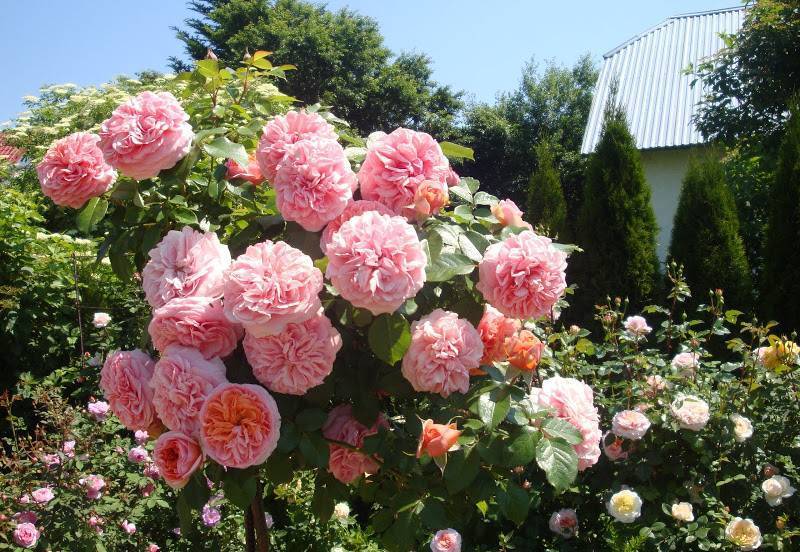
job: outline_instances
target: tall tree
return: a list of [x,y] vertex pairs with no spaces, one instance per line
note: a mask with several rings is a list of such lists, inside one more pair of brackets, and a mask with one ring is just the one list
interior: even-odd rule
[[[462,107],[461,93],[433,81],[429,58],[421,54],[402,54],[396,57],[385,46],[377,24],[373,19],[346,9],[330,12],[324,6],[301,0],[194,0],[188,3],[198,17],[186,20],[186,29],[175,29],[191,59],[203,59],[209,48],[225,63],[236,66],[247,50],[270,50],[276,63],[297,65],[298,71],[292,73],[282,90],[307,104],[319,102],[336,106],[337,114],[365,134],[375,130],[403,126],[428,130],[440,138],[451,138],[454,117]],[[174,70],[186,70],[188,61],[173,57],[171,63]]]
[[547,228],[551,235],[557,235],[561,241],[567,241],[566,204],[559,174],[555,166],[551,147],[546,141],[536,146],[536,155],[538,163],[538,168],[530,177],[528,192],[528,197],[526,214],[529,221],[536,225],[541,225]]
[[752,304],[752,286],[750,270],[739,230],[739,222],[733,195],[725,177],[724,169],[714,153],[709,153],[699,158],[692,159],[683,183],[674,220],[670,249],[670,257],[684,266],[684,274],[698,301],[704,301],[705,293],[710,289],[722,288],[729,305],[744,310]]

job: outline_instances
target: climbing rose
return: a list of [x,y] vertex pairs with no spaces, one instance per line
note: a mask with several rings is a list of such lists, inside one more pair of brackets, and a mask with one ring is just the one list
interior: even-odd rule
[[224,287],[224,311],[229,320],[242,324],[248,333],[258,337],[280,333],[291,323],[301,323],[315,314],[321,306],[319,295],[323,282],[322,274],[309,256],[281,241],[274,243],[268,240],[251,246],[233,262],[226,276]]
[[374,315],[394,312],[407,299],[415,296],[424,284],[427,259],[414,228],[401,217],[383,215],[377,212],[368,211],[345,222],[333,236],[327,247],[328,263],[326,274],[342,297],[357,307],[367,309]]
[[50,147],[42,160],[36,168],[43,194],[51,199],[58,205],[76,208],[82,207],[89,199],[100,196],[109,189],[116,179],[116,173],[112,167],[106,163],[101,150],[96,146],[100,139],[97,135],[83,132],[78,132],[56,141]]
[[62,447],[62,451],[66,456],[70,458],[74,457],[75,453],[75,449],[76,441],[74,440],[68,440],[63,443]]
[[455,529],[447,529],[437,531],[432,540],[430,546],[432,552],[460,552],[462,544],[462,537]]
[[108,163],[124,174],[136,180],[143,180],[157,176],[160,171],[174,167],[190,150],[194,135],[187,115],[171,93],[145,91],[127,101],[115,109],[110,118],[101,124],[99,145]]
[[198,350],[174,345],[166,349],[157,363],[150,384],[153,391],[153,402],[159,417],[170,430],[179,431],[196,438],[200,429],[200,411],[206,399],[213,389],[226,381],[226,368],[222,361],[217,357],[206,360]]
[[358,183],[342,148],[335,140],[323,139],[300,140],[288,148],[275,176],[273,183],[276,193],[277,208],[286,220],[296,222],[307,231],[316,232],[322,230],[326,224],[338,217],[352,200],[353,192],[357,189]]
[[484,313],[477,327],[479,333],[484,346],[484,352],[481,360],[481,364],[486,365],[496,361],[504,361],[507,357],[506,341],[517,333],[521,327],[520,321],[512,318],[506,317],[496,309],[490,305],[486,303]]
[[201,443],[204,451],[212,459],[223,466],[237,468],[244,468],[263,463],[275,449],[280,433],[281,418],[276,403],[270,394],[262,387],[257,385],[225,383],[217,386],[207,398],[201,412]]
[[420,458],[423,454],[427,454],[432,457],[437,457],[447,453],[451,448],[455,446],[462,432],[458,430],[455,423],[445,424],[438,424],[429,419],[423,422],[422,431],[420,435],[416,457]]
[[79,484],[86,488],[87,498],[94,500],[99,500],[102,495],[102,489],[107,485],[101,476],[95,474],[91,474],[79,480]]
[[373,201],[358,200],[350,203],[338,217],[330,222],[325,228],[320,239],[320,247],[323,253],[327,255],[327,246],[331,241],[334,234],[339,230],[342,225],[353,217],[364,213],[368,211],[375,211],[381,214],[392,214],[389,208],[380,203]]
[[103,328],[107,326],[111,321],[111,317],[108,313],[102,312],[95,312],[93,318],[93,325],[97,328]]
[[625,329],[631,334],[636,337],[641,337],[651,332],[652,328],[647,325],[646,319],[639,315],[628,317],[624,322]]
[[280,164],[283,160],[289,146],[301,140],[316,138],[333,140],[337,140],[338,136],[333,126],[326,122],[319,114],[302,111],[291,111],[283,116],[277,116],[264,127],[255,155],[262,174],[270,181],[274,181]]
[[336,355],[343,344],[340,335],[320,308],[316,315],[303,322],[296,324],[288,324],[281,333],[262,337],[256,337],[248,333],[243,342],[245,354],[257,380],[271,391],[284,394],[303,395],[310,389],[319,385],[331,373]]
[[533,333],[528,330],[523,330],[514,335],[506,341],[506,350],[509,364],[523,371],[531,371],[536,369],[540,361],[544,345]]
[[142,284],[148,303],[154,308],[159,308],[172,299],[178,297],[205,297],[216,299],[222,296],[224,273],[231,263],[230,253],[227,246],[220,243],[215,233],[196,231],[187,226],[180,231],[172,230],[149,253],[150,260],[142,271]]
[[532,231],[531,225],[522,219],[523,213],[515,203],[509,199],[504,199],[491,207],[491,212],[502,226],[506,226],[516,228],[525,228]]
[[615,414],[612,420],[612,431],[615,435],[632,440],[639,440],[645,435],[651,424],[648,418],[643,414],[635,410],[624,410]]
[[249,182],[254,185],[259,185],[264,179],[257,161],[254,155],[250,155],[246,166],[241,165],[233,159],[229,159],[225,164],[227,170],[226,175],[226,180],[243,180]]
[[449,164],[438,143],[428,134],[399,127],[390,134],[376,133],[370,136],[367,153],[358,175],[363,199],[377,201],[392,209],[394,214],[415,218],[415,200],[419,186],[426,180],[438,182],[446,186],[449,169]]
[[[382,413],[372,426],[368,428],[356,420],[353,416],[351,406],[343,404],[336,407],[330,412],[322,429],[324,438],[345,443],[353,447],[361,448],[365,437],[376,434],[379,428],[388,426]],[[364,474],[376,473],[380,466],[375,458],[349,449],[337,444],[329,444],[329,470],[337,480],[348,485]]]
[[240,325],[230,322],[225,315],[220,301],[204,297],[175,298],[154,311],[152,320],[147,328],[155,348],[162,352],[171,345],[181,345],[197,349],[207,359],[218,357],[225,358],[234,351],[243,335],[243,331]]
[[199,443],[191,437],[178,431],[169,431],[161,435],[156,441],[153,452],[154,463],[167,484],[174,488],[179,489],[186,485],[193,473],[203,466],[205,458]]
[[685,396],[681,395],[675,399],[671,405],[671,413],[678,423],[679,427],[693,431],[700,431],[705,427],[709,420],[710,416],[708,403],[695,396]]
[[124,426],[133,431],[150,427],[156,419],[152,390],[149,383],[152,376],[155,364],[152,358],[143,351],[137,349],[129,351],[114,351],[108,355],[101,371],[99,385],[110,405],[111,410],[120,420]]
[[14,542],[19,546],[25,548],[34,548],[38,541],[40,534],[34,523],[23,522],[25,523],[19,523],[14,530],[13,537]]
[[566,539],[572,538],[576,534],[578,527],[578,520],[575,510],[571,509],[562,509],[551,515],[548,525],[550,530]]
[[411,325],[411,343],[402,361],[402,373],[416,391],[425,391],[439,394],[446,399],[453,392],[466,393],[469,387],[469,371],[478,367],[483,353],[483,346],[478,331],[466,320],[460,319],[456,313],[437,309]]
[[762,536],[759,527],[755,525],[751,519],[743,519],[740,517],[735,517],[727,525],[725,531],[726,538],[731,542],[737,546],[743,551],[750,551],[758,549],[762,543]]
[[109,404],[105,401],[94,401],[88,403],[87,408],[88,411],[96,421],[103,421],[107,416],[110,409]]
[[524,231],[520,234],[508,236],[505,241],[489,245],[479,266],[479,282],[476,287],[490,304],[506,316],[523,319],[540,317],[549,313],[566,288],[565,270],[567,265],[566,254],[555,248],[548,237],[540,236],[531,231]]
[[642,501],[639,495],[635,492],[629,489],[623,489],[612,496],[607,504],[607,509],[610,515],[622,523],[632,523],[641,515]]

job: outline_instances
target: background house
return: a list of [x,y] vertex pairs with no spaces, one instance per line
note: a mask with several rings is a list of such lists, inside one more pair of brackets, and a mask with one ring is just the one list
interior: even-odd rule
[[720,33],[737,33],[744,21],[744,7],[676,15],[632,38],[605,54],[581,148],[583,155],[593,152],[599,140],[602,127],[604,111],[614,80],[618,81],[617,100],[626,112],[631,131],[641,152],[645,175],[652,191],[652,201],[659,228],[657,252],[662,263],[666,257],[682,181],[692,152],[703,146],[705,140],[691,122],[703,93],[699,82],[692,86],[693,76],[684,72],[686,68],[713,55],[724,45]]

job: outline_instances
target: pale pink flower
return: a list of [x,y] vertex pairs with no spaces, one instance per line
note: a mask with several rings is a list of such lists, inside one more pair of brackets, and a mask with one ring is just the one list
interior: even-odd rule
[[95,312],[93,318],[93,325],[97,328],[103,328],[107,326],[111,321],[111,317],[108,313],[102,312]]
[[97,533],[102,535],[103,529],[104,520],[98,516],[93,515],[88,518],[87,524]]
[[511,318],[505,316],[491,305],[487,304],[483,315],[479,323],[477,328],[484,346],[483,356],[481,360],[481,364],[487,365],[493,362],[505,360],[507,356],[506,347],[506,341],[517,333],[521,328],[521,321]]
[[85,487],[88,498],[92,500],[99,500],[102,495],[102,489],[105,488],[106,484],[102,476],[91,474],[79,480],[79,484]]
[[58,454],[45,454],[42,458],[42,462],[48,470],[56,467],[61,464],[61,460]]
[[485,251],[483,260],[479,263],[479,282],[476,287],[490,304],[506,316],[523,319],[540,317],[549,313],[566,288],[565,272],[567,265],[566,254],[553,246],[549,238],[538,235],[531,231],[523,231],[522,233],[508,236],[505,241],[490,245]]
[[226,367],[218,357],[206,360],[200,352],[195,349],[174,345],[166,349],[157,363],[150,383],[153,393],[153,402],[159,417],[170,430],[182,432],[196,438],[200,428],[200,411],[207,397],[215,387],[226,381]]
[[159,546],[153,543],[149,543],[147,551],[150,552],[160,552],[160,550],[161,550]]
[[170,431],[162,434],[156,441],[153,452],[154,463],[167,484],[174,488],[179,489],[186,485],[194,472],[201,468],[206,459],[199,443],[191,437],[178,431]]
[[38,488],[31,492],[31,496],[34,502],[38,504],[46,504],[56,497],[52,489],[48,487],[41,487],[43,488]]
[[36,168],[43,194],[51,198],[57,205],[80,208],[91,198],[100,196],[107,191],[116,180],[116,173],[112,167],[106,163],[101,150],[97,145],[100,139],[96,134],[78,132],[54,142],[50,147],[42,160]]
[[145,467],[143,471],[143,475],[150,478],[155,480],[160,478],[160,471],[158,467],[155,463],[148,463]]
[[449,169],[449,164],[438,143],[428,134],[399,127],[390,134],[376,133],[370,137],[367,154],[358,174],[363,199],[377,201],[391,208],[395,214],[415,218],[414,205],[418,187],[426,180],[437,181],[446,185]]
[[694,376],[699,365],[699,354],[695,352],[683,352],[676,355],[671,361],[671,365],[674,372],[683,377],[692,377]]
[[662,376],[658,375],[651,375],[647,376],[645,381],[647,386],[645,390],[645,395],[651,398],[655,398],[664,391],[668,387],[668,383]]
[[709,406],[705,401],[698,397],[689,395],[680,395],[672,403],[670,409],[680,428],[697,432],[702,430],[706,425],[710,418]]
[[440,530],[436,532],[430,544],[430,548],[432,552],[460,552],[462,544],[462,537],[456,530],[447,528],[449,529]]
[[[389,427],[382,413],[371,427],[366,427],[353,417],[351,405],[342,404],[336,407],[330,412],[322,430],[325,438],[345,443],[357,448],[361,448],[366,437],[376,434],[380,427]],[[329,444],[329,471],[342,483],[349,484],[365,474],[377,473],[379,464],[375,457],[366,455],[336,444]]]
[[523,213],[515,203],[509,199],[504,199],[491,207],[491,212],[502,226],[507,226],[515,228],[525,228],[532,231],[531,225],[522,219]]
[[109,412],[110,408],[109,404],[104,401],[90,401],[87,406],[87,410],[92,416],[96,421],[103,421],[107,416]]
[[615,435],[632,440],[639,440],[645,435],[651,424],[648,418],[643,414],[635,410],[623,410],[615,414],[612,420],[612,431]]
[[629,316],[624,322],[625,329],[631,334],[636,337],[641,337],[651,332],[652,328],[648,326],[646,320],[641,316]]
[[258,185],[262,183],[264,179],[257,161],[254,155],[250,155],[246,166],[241,165],[233,159],[229,159],[225,164],[227,170],[225,179],[229,180],[243,180],[249,182],[254,185]]
[[16,513],[12,516],[14,520],[18,523],[27,523],[36,524],[38,520],[38,516],[35,512],[28,510]]
[[424,284],[427,259],[415,230],[405,219],[368,211],[345,222],[333,236],[327,248],[329,263],[326,270],[326,275],[343,298],[354,306],[367,309],[373,314],[391,313],[401,306],[406,299],[414,297]]
[[571,509],[561,509],[551,515],[548,524],[550,530],[566,539],[572,538],[576,534],[578,527],[578,519],[575,510]]
[[34,548],[38,541],[40,534],[38,530],[34,524],[26,522],[22,523],[19,523],[15,528],[13,532],[13,537],[14,543],[23,548]]
[[148,303],[154,308],[159,308],[172,299],[178,297],[207,297],[215,300],[222,296],[224,274],[231,263],[230,253],[227,246],[220,243],[215,233],[196,231],[187,226],[180,231],[172,230],[149,253],[150,260],[142,271],[142,284]]
[[155,364],[151,357],[143,351],[137,349],[130,351],[114,351],[108,355],[101,371],[100,386],[114,413],[127,428],[134,431],[138,429],[145,429],[149,427],[156,421],[152,390],[149,383],[152,376]]
[[149,460],[149,453],[145,448],[141,446],[137,446],[130,449],[127,454],[128,460],[134,463],[139,464],[143,463]]
[[234,351],[243,335],[243,330],[240,325],[230,322],[225,315],[221,301],[203,297],[184,297],[174,299],[154,311],[148,330],[154,347],[162,352],[172,345],[180,345],[197,349],[207,360],[216,357],[225,358]]
[[31,495],[26,493],[21,496],[18,500],[19,503],[25,505],[30,504],[32,501]]
[[62,447],[62,451],[66,456],[70,458],[74,457],[75,453],[75,449],[76,441],[74,440],[68,440],[63,443]]
[[130,535],[135,533],[136,531],[136,527],[134,523],[130,522],[127,520],[123,520],[120,524],[120,526],[123,530],[126,533]]
[[608,432],[603,435],[602,442],[602,446],[603,452],[610,461],[614,462],[626,460],[630,453],[623,447],[624,443],[623,439],[616,437],[612,432]]
[[448,187],[453,186],[457,186],[460,182],[460,177],[457,172],[450,167],[447,174],[446,178],[446,182]]
[[331,241],[333,236],[339,229],[342,225],[353,217],[368,211],[375,211],[381,214],[392,214],[391,210],[383,204],[373,201],[358,200],[350,203],[338,217],[327,224],[320,239],[320,247],[323,253],[327,254],[327,246]]
[[257,337],[279,333],[290,323],[300,323],[311,317],[319,310],[321,303],[318,295],[322,288],[323,282],[322,274],[309,256],[283,242],[266,241],[251,246],[233,262],[226,276],[224,288],[224,311],[229,320],[242,324],[247,331]]
[[187,115],[171,93],[145,91],[125,102],[115,109],[110,118],[101,124],[99,145],[107,162],[124,174],[136,180],[143,180],[157,176],[160,171],[174,167],[190,150],[194,134]]
[[221,515],[218,509],[213,507],[207,504],[203,506],[201,517],[204,525],[208,527],[212,527],[218,524],[221,519]]
[[149,439],[149,435],[148,431],[144,430],[136,430],[134,434],[135,441],[138,445],[142,445],[146,443]]
[[340,335],[320,308],[316,315],[299,324],[288,324],[281,333],[258,338],[248,333],[245,337],[243,343],[245,354],[257,380],[271,391],[284,394],[303,395],[310,389],[319,385],[331,373],[336,355],[343,344]]

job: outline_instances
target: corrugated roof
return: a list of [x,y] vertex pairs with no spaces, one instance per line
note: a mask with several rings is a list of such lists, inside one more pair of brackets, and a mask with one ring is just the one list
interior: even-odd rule
[[591,153],[596,147],[602,128],[604,110],[613,78],[619,81],[618,101],[625,109],[630,127],[639,149],[649,149],[687,146],[704,142],[703,137],[691,122],[702,93],[701,83],[690,86],[694,76],[683,74],[686,68],[716,53],[724,45],[719,33],[735,34],[740,29],[746,12],[742,7],[675,15],[641,34],[634,37],[605,54],[582,143],[581,153]]

